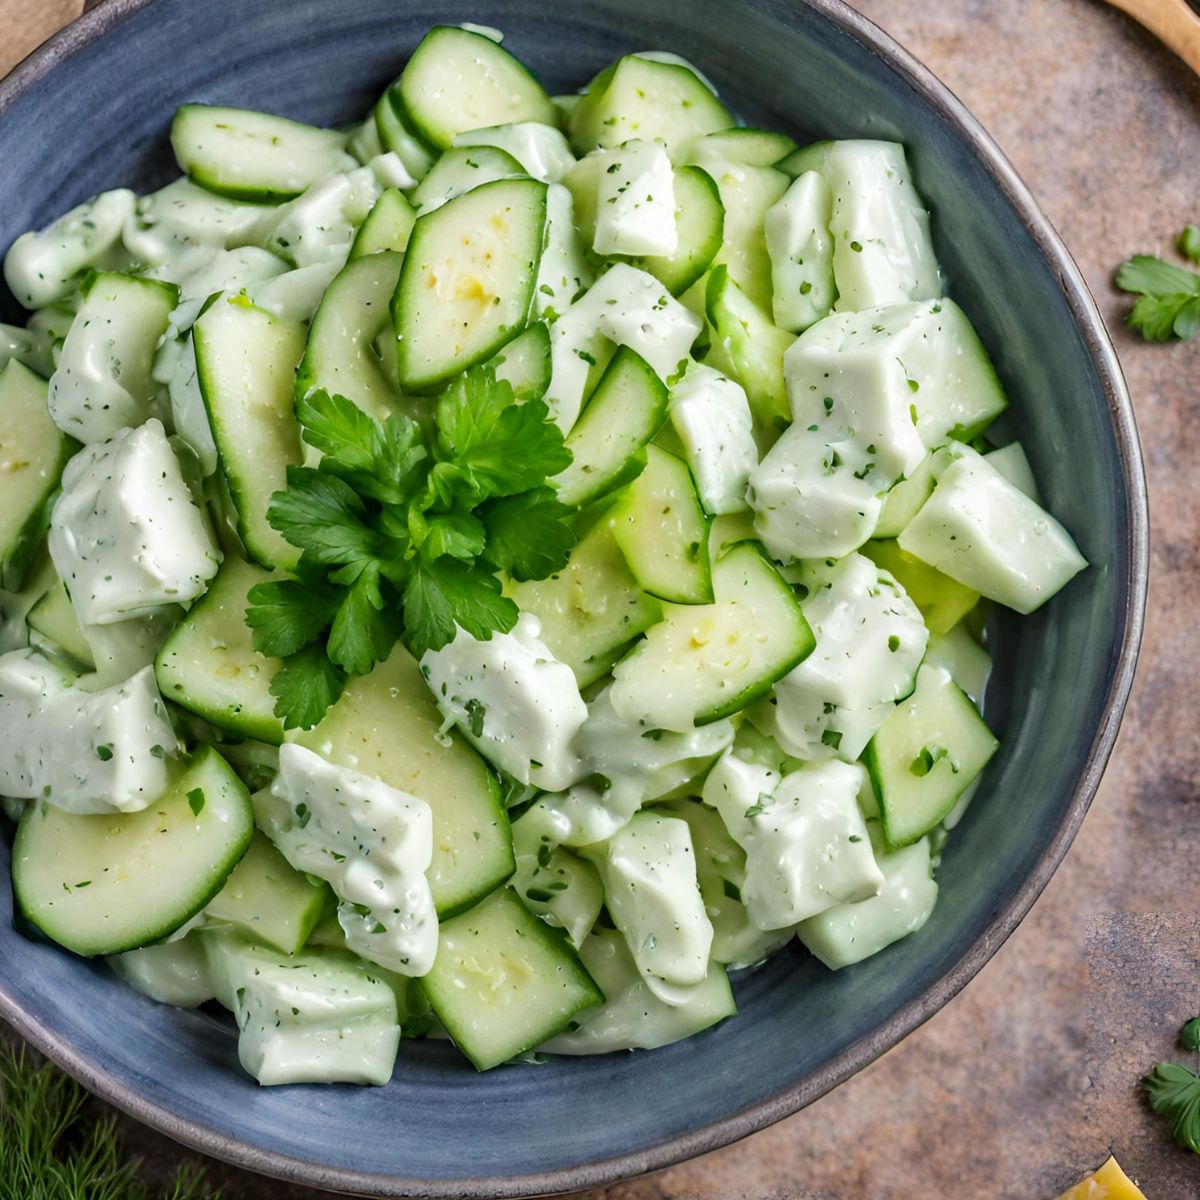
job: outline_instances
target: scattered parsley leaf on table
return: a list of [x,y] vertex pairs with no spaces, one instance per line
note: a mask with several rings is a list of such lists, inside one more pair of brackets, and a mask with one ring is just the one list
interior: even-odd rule
[[1189,223],[1180,234],[1176,243],[1176,247],[1179,253],[1193,263],[1200,265],[1200,227]]
[[1174,337],[1184,341],[1200,333],[1200,275],[1168,263],[1149,255],[1136,255],[1117,269],[1115,280],[1117,287],[1139,296],[1127,319],[1128,324],[1148,341],[1166,341]]
[[1190,1069],[1177,1063],[1160,1063],[1144,1078],[1144,1085],[1153,1111],[1170,1119],[1172,1137],[1180,1145],[1200,1155],[1200,1076]]
[[351,677],[367,673],[402,638],[416,656],[449,643],[459,627],[481,640],[514,627],[518,608],[502,591],[499,570],[519,580],[545,578],[564,566],[576,538],[567,522],[572,510],[558,501],[549,481],[572,461],[562,434],[540,399],[518,403],[510,384],[478,366],[458,377],[437,399],[430,430],[397,413],[380,423],[344,397],[318,390],[296,404],[303,440],[322,453],[317,466],[295,466],[288,469],[286,489],[271,496],[268,522],[302,553],[293,579],[256,585],[250,592],[246,617],[257,651],[284,660],[270,687],[286,729],[316,725]]

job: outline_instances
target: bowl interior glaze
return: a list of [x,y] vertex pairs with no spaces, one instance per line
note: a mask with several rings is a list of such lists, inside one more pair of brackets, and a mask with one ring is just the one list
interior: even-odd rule
[[344,123],[361,115],[431,23],[471,20],[502,27],[509,45],[554,90],[573,90],[622,51],[666,47],[693,59],[746,121],[809,136],[876,136],[903,140],[933,214],[936,245],[953,293],[975,323],[1013,400],[1009,428],[1025,442],[1048,505],[1075,535],[1093,566],[1038,615],[995,624],[996,676],[987,715],[1004,742],[967,817],[948,844],[940,872],[941,901],[924,931],[863,964],[835,975],[792,949],[737,985],[740,1016],[700,1036],[656,1052],[501,1068],[480,1077],[443,1043],[408,1043],[388,1088],[259,1088],[237,1070],[234,1032],[227,1022],[150,1003],[107,971],[13,932],[9,888],[0,888],[0,1012],[89,1085],[168,1133],[212,1153],[276,1175],[374,1195],[520,1195],[603,1183],[718,1146],[795,1110],[852,1073],[941,1006],[992,954],[1044,885],[1082,818],[1110,748],[1130,681],[1146,585],[1144,487],[1128,401],[1099,319],[1071,262],[987,137],[919,66],[836,0],[694,0],[688,5],[621,0],[553,4],[480,0],[470,4],[391,0],[109,0],[0,87],[0,246],[106,186],[156,187],[176,174],[165,135],[174,106],[186,100],[261,107],[315,123]]

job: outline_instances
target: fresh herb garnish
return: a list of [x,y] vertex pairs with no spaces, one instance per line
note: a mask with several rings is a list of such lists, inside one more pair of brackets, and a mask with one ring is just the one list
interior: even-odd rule
[[204,809],[206,802],[204,790],[200,788],[196,788],[189,791],[186,798],[190,809],[194,816],[198,816]]
[[571,511],[558,501],[548,481],[570,464],[571,457],[545,403],[539,400],[518,403],[509,382],[497,380],[491,368],[476,367],[459,377],[437,398],[430,431],[398,413],[379,423],[346,398],[318,390],[296,404],[303,440],[323,454],[316,467],[290,467],[285,491],[273,494],[268,511],[269,524],[302,552],[295,579],[258,585],[250,591],[247,617],[256,650],[285,661],[270,686],[286,728],[311,728],[337,699],[349,677],[364,674],[387,657],[401,636],[416,657],[451,642],[458,626],[480,639],[512,629],[518,614],[515,604],[501,593],[499,570],[520,581],[543,578],[563,568],[575,539],[565,519]]
[[1115,279],[1118,288],[1139,296],[1127,319],[1128,324],[1148,341],[1187,340],[1200,333],[1200,275],[1168,263],[1149,255],[1137,255],[1117,268]]
[[1176,247],[1181,256],[1196,264],[1200,264],[1200,228],[1193,224],[1189,224],[1181,232],[1176,243]]
[[1200,1077],[1189,1068],[1177,1063],[1162,1062],[1156,1065],[1143,1082],[1153,1112],[1169,1117],[1173,1139],[1181,1146],[1200,1154]]

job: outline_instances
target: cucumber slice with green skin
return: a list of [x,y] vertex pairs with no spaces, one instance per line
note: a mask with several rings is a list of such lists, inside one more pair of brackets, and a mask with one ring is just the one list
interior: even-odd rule
[[455,732],[442,734],[443,719],[417,664],[407,651],[398,646],[386,662],[377,665],[368,675],[351,679],[337,702],[313,730],[291,732],[286,736],[338,765],[350,767],[428,802],[433,812],[434,834],[433,862],[427,874],[437,911],[442,918],[470,906],[510,877],[515,867],[509,823],[496,782],[478,754]]
[[519,400],[540,399],[549,386],[551,377],[550,336],[548,326],[539,322],[533,324],[506,345],[489,361],[497,379],[507,381]]
[[603,1003],[605,998],[560,930],[553,929],[525,908],[512,888],[501,888],[470,910],[440,925],[439,950],[433,969],[421,980],[432,1009],[458,1047],[481,1072],[490,1069],[563,1032],[577,1015]]
[[401,401],[385,374],[373,347],[374,338],[391,329],[390,303],[402,267],[403,257],[395,252],[382,251],[346,264],[326,291],[309,327],[307,342],[295,379],[295,396],[298,401],[318,389],[346,397],[364,411],[382,420],[394,412]]
[[409,123],[423,142],[442,151],[450,147],[457,134],[489,126],[527,121],[557,125],[556,111],[546,92],[523,64],[489,37],[454,26],[435,26],[423,37],[395,85]]
[[187,103],[177,109],[171,128],[171,143],[179,166],[197,185],[229,198],[253,201],[280,201],[296,197],[320,178],[354,163],[345,150],[347,136],[341,132],[318,128],[267,113]]
[[797,150],[796,142],[788,135],[774,131],[735,126],[729,129],[706,135],[697,142],[691,151],[694,157],[708,156],[748,166],[767,167],[773,166]]
[[756,542],[742,542],[731,548],[713,567],[714,604],[703,606],[674,606],[667,609],[663,622],[650,628],[644,640],[615,669],[611,696],[613,707],[624,719],[644,722],[644,726],[684,732],[733,714],[768,692],[773,684],[811,653],[816,642],[795,595]]
[[941,669],[923,666],[919,671],[915,690],[909,698],[900,702],[868,745],[863,757],[879,800],[884,836],[889,849],[897,849],[917,841],[941,822],[967,787],[977,778],[1000,745],[966,694]]
[[496,181],[482,185],[417,218],[392,304],[398,343],[398,372],[403,390],[418,394],[435,390],[450,377],[490,357],[525,327],[531,310],[546,221],[546,185],[530,179]]
[[505,591],[521,610],[536,615],[541,622],[541,639],[557,658],[572,668],[581,689],[604,675],[632,640],[662,618],[662,605],[638,586],[606,521],[601,518],[576,545],[564,570],[548,579],[521,583],[506,582]]
[[93,653],[80,625],[65,587],[55,573],[54,583],[31,608],[26,619],[29,629],[50,640],[53,644],[76,662],[88,670],[96,669]]
[[249,795],[237,776],[214,749],[204,746],[162,798],[136,814],[74,815],[39,801],[26,809],[17,831],[12,858],[14,894],[22,914],[49,937],[79,955],[90,956],[120,953],[156,942],[177,930],[205,907],[222,886],[248,847],[255,827]]
[[432,166],[436,156],[424,145],[411,128],[403,112],[403,106],[393,84],[380,98],[374,112],[376,131],[383,150],[397,155],[412,178],[420,181]]
[[278,575],[228,556],[206,593],[175,628],[159,652],[154,666],[161,695],[233,735],[277,745],[283,741],[283,722],[274,714],[275,698],[269,691],[271,681],[283,663],[262,655],[253,649],[251,628],[246,624],[247,595],[252,587],[278,579]]
[[517,160],[500,148],[489,146],[453,148],[441,156],[412,194],[412,202],[422,214],[431,211],[451,199],[486,183],[502,179],[527,178],[527,173]]
[[14,358],[0,373],[0,477],[5,501],[0,508],[0,582],[7,591],[20,591],[28,568],[49,527],[51,506],[65,465],[79,445],[61,431],[51,418],[47,406],[48,387],[45,381]]
[[634,265],[652,274],[666,286],[673,296],[679,297],[707,270],[721,249],[724,237],[725,211],[717,185],[706,171],[697,166],[684,166],[675,168],[674,177],[678,247],[672,256],[649,256],[632,259]]
[[794,179],[809,171],[823,173],[830,152],[835,144],[832,140],[825,140],[796,149],[773,165]]
[[577,508],[592,502],[639,476],[646,464],[645,447],[667,418],[669,391],[655,372],[637,353],[627,347],[619,347],[565,443],[574,461],[553,480],[561,502]]
[[646,465],[613,506],[607,521],[635,579],[651,595],[682,605],[702,605],[711,603],[714,596],[708,549],[710,521],[701,504],[687,462],[653,445],[645,447]]
[[768,315],[741,290],[723,264],[710,271],[705,291],[705,313],[715,335],[707,361],[735,379],[746,391],[760,436],[772,441],[792,419],[783,370],[783,355],[796,338],[774,326]]
[[697,137],[733,126],[733,116],[701,79],[688,67],[629,55],[617,61],[594,78],[568,118],[568,135],[577,153],[583,155],[598,147],[614,147],[634,138],[663,141],[674,161]]
[[245,853],[220,890],[205,909],[205,919],[230,925],[245,936],[289,955],[298,953],[319,921],[333,905],[333,897],[327,886],[311,882],[310,878],[295,871],[264,834],[256,831]]
[[220,298],[195,322],[193,337],[199,383],[221,463],[238,516],[238,533],[250,557],[266,567],[291,568],[300,555],[266,520],[271,494],[286,488],[286,467],[301,463],[303,455],[300,433],[294,410],[293,385],[295,368],[305,351],[305,327],[275,317],[240,298]]
[[388,188],[383,191],[360,228],[351,247],[349,260],[353,261],[359,258],[381,252],[403,252],[406,248],[416,216],[414,207],[398,188]]
[[879,539],[897,538],[907,526],[929,497],[934,487],[933,456],[929,455],[905,478],[896,483],[887,493],[872,537]]
[[896,540],[887,539],[866,542],[860,552],[893,575],[920,610],[929,631],[936,635],[946,634],[973,609],[980,599],[980,594],[925,563],[903,550]]

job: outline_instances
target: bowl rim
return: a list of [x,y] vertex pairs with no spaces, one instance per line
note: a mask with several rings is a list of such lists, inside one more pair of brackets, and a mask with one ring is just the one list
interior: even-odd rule
[[[1134,412],[1117,355],[1094,298],[1069,251],[998,144],[958,98],[929,69],[876,24],[840,0],[802,0],[808,6],[860,44],[919,93],[937,117],[963,135],[1054,274],[1103,388],[1127,495],[1128,562],[1123,630],[1096,732],[1062,822],[1020,888],[992,918],[975,943],[928,988],[804,1080],[742,1110],[636,1152],[548,1172],[432,1181],[344,1170],[251,1146],[143,1099],[64,1040],[47,1031],[0,986],[0,1015],[24,1038],[91,1091],[157,1131],[213,1158],[278,1179],[353,1194],[383,1197],[458,1197],[462,1200],[551,1195],[605,1185],[657,1171],[740,1140],[799,1111],[868,1065],[941,1009],[984,967],[1029,911],[1063,859],[1086,814],[1112,752],[1132,686],[1145,619],[1149,562],[1148,494]],[[21,61],[0,83],[0,116],[56,67],[156,0],[102,0]]]

